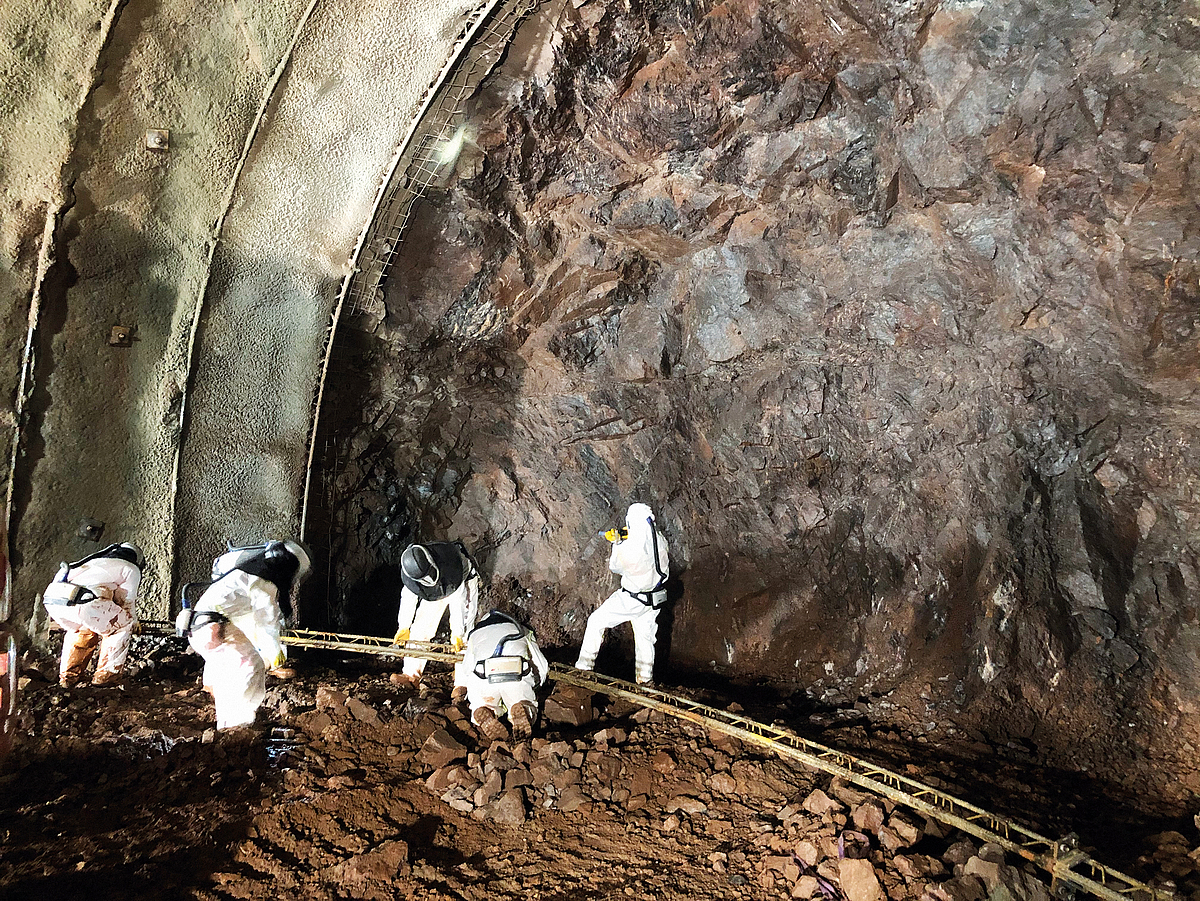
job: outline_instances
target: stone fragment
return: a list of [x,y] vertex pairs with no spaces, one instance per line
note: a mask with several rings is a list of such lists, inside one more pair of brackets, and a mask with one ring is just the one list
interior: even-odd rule
[[942,855],[942,859],[947,865],[952,867],[965,864],[968,859],[976,854],[976,848],[970,840],[963,839],[950,845]]
[[668,813],[681,812],[691,816],[703,813],[707,811],[707,805],[698,799],[681,795],[675,797],[668,801],[664,808]]
[[316,705],[319,710],[323,709],[327,709],[333,712],[343,712],[345,708],[348,696],[345,692],[338,691],[327,686],[319,686],[316,692]]
[[907,816],[897,811],[887,820],[887,826],[905,846],[914,845],[922,836],[922,828]]
[[453,777],[456,771],[466,772],[461,766],[453,765],[448,765],[437,769],[426,779],[426,787],[439,796],[443,794],[457,782]]
[[503,777],[498,771],[492,770],[483,783],[474,793],[473,802],[477,808],[488,805],[498,797],[503,789]]
[[832,779],[829,795],[838,800],[848,808],[852,809],[866,801],[875,800],[872,795],[854,788],[841,777]]
[[305,729],[312,735],[319,735],[332,724],[332,720],[328,713],[323,710],[319,710],[310,714],[307,718],[302,721]]
[[518,787],[532,785],[534,781],[529,770],[523,767],[518,766],[504,772],[504,790],[508,791]]
[[379,717],[377,712],[374,708],[354,697],[349,697],[346,702],[346,706],[354,718],[359,721],[368,724],[375,725],[379,723]]
[[710,785],[713,790],[725,794],[735,794],[738,786],[736,780],[730,775],[726,773],[718,773],[711,778]]
[[992,842],[986,842],[978,849],[977,856],[982,860],[1001,864],[1005,863],[1005,850],[999,845]]
[[869,833],[876,834],[882,826],[886,815],[883,804],[877,800],[873,799],[864,802],[853,808],[851,818],[854,824],[861,830]]
[[793,851],[795,857],[810,867],[815,866],[820,857],[817,847],[812,843],[808,841],[801,841],[794,844]]
[[606,743],[610,745],[617,745],[621,744],[627,740],[627,733],[623,730],[619,728],[608,728],[597,731],[593,737],[594,742],[599,743]]
[[936,858],[919,854],[898,855],[893,858],[893,863],[897,871],[907,880],[922,880],[943,875],[947,872],[941,861]]
[[437,768],[443,767],[454,761],[462,759],[467,756],[467,749],[444,729],[436,729],[424,742],[418,756],[418,760],[424,764]]
[[672,814],[665,818],[661,827],[661,832],[672,832],[678,829],[681,823],[681,819],[675,814]]
[[593,721],[594,717],[591,692],[571,686],[559,685],[546,700],[543,706],[543,717],[547,723],[583,726]]
[[1114,671],[1119,674],[1124,673],[1140,661],[1140,654],[1122,639],[1115,639],[1109,643],[1108,650],[1112,659]]
[[963,866],[962,874],[966,876],[978,876],[990,892],[1001,884],[1001,872],[1003,865],[993,861],[985,860],[978,856],[974,856],[967,860]]
[[568,786],[560,793],[557,804],[558,809],[568,813],[576,810],[581,806],[586,803],[588,799],[578,785],[573,784]]
[[955,876],[943,882],[930,885],[926,893],[935,901],[984,901],[988,894],[982,881],[974,876]]
[[803,800],[803,809],[815,815],[822,816],[827,813],[840,811],[843,807],[840,803],[832,799],[822,789],[815,789]]
[[454,809],[460,812],[469,813],[474,809],[474,805],[468,793],[467,789],[462,786],[455,786],[442,796],[442,800]]
[[654,754],[650,762],[653,769],[661,773],[669,773],[674,771],[677,767],[675,759],[666,751],[660,750]]
[[525,798],[521,789],[514,789],[503,792],[487,809],[488,818],[500,824],[512,826],[519,825],[525,822],[527,814]]
[[371,850],[354,856],[334,868],[341,892],[348,897],[362,897],[365,889],[380,885],[386,886],[408,870],[408,845],[402,840],[387,840]]
[[866,859],[843,859],[838,862],[839,882],[846,901],[883,901],[883,890],[872,863]]
[[815,897],[819,891],[819,884],[816,877],[809,875],[803,875],[796,882],[791,891],[791,897],[795,899],[809,899]]
[[1116,618],[1106,611],[1092,607],[1087,607],[1079,612],[1079,619],[1091,630],[1105,639],[1115,639],[1118,624]]

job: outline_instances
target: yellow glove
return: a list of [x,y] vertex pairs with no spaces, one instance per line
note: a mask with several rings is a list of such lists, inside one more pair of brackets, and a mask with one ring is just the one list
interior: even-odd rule
[[607,541],[615,543],[625,540],[628,536],[628,529],[622,529],[612,528],[602,533],[603,536]]
[[462,637],[454,636],[452,643],[452,647],[455,652],[461,652],[465,646],[465,642]]
[[283,666],[286,661],[286,656],[285,652],[281,651],[273,658],[273,660],[268,662],[267,669],[269,670],[273,670]]
[[397,631],[392,642],[398,644],[403,643],[408,641],[410,634],[410,630],[407,628],[402,628]]

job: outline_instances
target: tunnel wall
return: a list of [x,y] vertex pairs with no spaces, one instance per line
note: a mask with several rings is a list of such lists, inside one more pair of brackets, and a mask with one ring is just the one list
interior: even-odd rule
[[[79,532],[83,519],[104,522],[102,541],[133,540],[147,552],[143,616],[164,616],[173,580],[201,575],[221,541],[295,531],[311,405],[333,297],[400,136],[452,45],[467,4],[288,2],[218,4],[129,0],[88,6],[20,2],[0,11],[7,58],[17,76],[0,89],[0,122],[5,135],[0,201],[4,206],[4,266],[0,276],[0,313],[6,324],[0,376],[14,404],[1,429],[6,450],[20,428],[20,450],[13,465],[9,536],[14,566],[14,616],[38,631],[36,595],[57,564],[99,546]],[[26,323],[36,313],[22,421],[16,417]],[[147,129],[169,129],[167,149],[147,147]],[[110,345],[110,330],[130,326],[132,346]]]

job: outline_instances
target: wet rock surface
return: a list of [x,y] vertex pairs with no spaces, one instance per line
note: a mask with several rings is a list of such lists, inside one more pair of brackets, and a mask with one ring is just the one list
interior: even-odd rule
[[[508,61],[474,103],[461,156],[415,217],[386,293],[344,320],[331,378],[335,402],[322,486],[336,571],[327,616],[345,625],[389,624],[399,553],[414,535],[463,538],[477,552],[495,602],[512,603],[548,647],[576,647],[587,615],[611,584],[599,529],[613,524],[631,499],[657,508],[677,570],[667,667],[808,689],[811,705],[844,711],[877,692],[906,723],[951,723],[974,740],[1030,758],[1153,812],[1188,813],[1199,790],[1200,680],[1191,600],[1200,584],[1196,522],[1198,239],[1194,149],[1200,126],[1196,20],[1158,3],[794,3],[587,2],[547,4],[518,37]],[[886,731],[887,712],[874,704],[871,721]]]
[[[3,853],[0,857],[0,897],[197,898],[505,898],[622,897],[964,901],[998,897],[1049,901],[1043,875],[1012,856],[875,796],[732,739],[624,702],[595,697],[596,719],[584,725],[548,724],[528,742],[489,741],[471,725],[464,707],[449,703],[449,673],[433,673],[420,694],[390,683],[385,663],[310,655],[297,663],[297,679],[272,683],[256,728],[214,734],[212,705],[200,688],[196,657],[160,655],[158,672],[134,674],[123,687],[65,692],[38,678],[28,664],[18,745],[0,775]],[[1101,829],[1080,828],[1082,841],[1120,835],[1104,860],[1188,897],[1200,890],[1200,834],[1190,822],[1158,830],[1110,817]],[[1041,813],[1026,825],[1061,827],[1062,802],[1027,784],[1023,800]],[[906,772],[935,784],[940,780],[924,761]],[[993,777],[983,769],[972,785],[982,789]]]

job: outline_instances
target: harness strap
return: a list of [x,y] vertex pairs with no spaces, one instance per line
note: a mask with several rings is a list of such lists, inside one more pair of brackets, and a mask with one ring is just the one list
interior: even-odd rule
[[662,588],[662,581],[658,586],[648,591],[641,592],[637,592],[626,589],[621,589],[626,593],[645,606],[655,609],[660,609],[665,603],[665,596],[664,599],[664,604],[655,605],[654,601],[655,595],[662,594],[666,595]]

